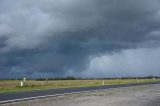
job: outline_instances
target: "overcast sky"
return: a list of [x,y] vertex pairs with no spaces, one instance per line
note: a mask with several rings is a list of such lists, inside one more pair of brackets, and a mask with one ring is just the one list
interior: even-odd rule
[[65,76],[94,77],[110,77],[135,76],[160,75],[160,0],[0,0],[0,78],[19,78],[24,76],[32,78],[60,76]]

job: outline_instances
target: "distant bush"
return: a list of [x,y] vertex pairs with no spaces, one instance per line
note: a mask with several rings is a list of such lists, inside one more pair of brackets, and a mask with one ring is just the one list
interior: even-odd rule
[[39,81],[52,80],[81,80],[82,78],[72,76],[68,76],[66,77],[62,77],[50,78],[39,78],[35,80]]

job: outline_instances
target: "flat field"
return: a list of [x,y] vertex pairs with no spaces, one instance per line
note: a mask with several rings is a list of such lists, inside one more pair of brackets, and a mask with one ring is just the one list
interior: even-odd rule
[[105,85],[122,84],[135,83],[152,82],[160,81],[160,79],[111,79],[113,80],[54,80],[42,81],[28,80],[26,81],[26,85],[22,87],[20,87],[20,84],[21,80],[0,80],[0,93],[11,92],[25,91],[34,90],[52,89],[57,88],[66,88],[75,87],[92,86],[99,86],[103,84],[103,81]]

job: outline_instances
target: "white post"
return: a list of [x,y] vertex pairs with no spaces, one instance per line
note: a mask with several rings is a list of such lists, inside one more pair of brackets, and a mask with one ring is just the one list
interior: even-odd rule
[[21,88],[23,85],[24,87],[24,84],[22,80],[20,83]]
[[102,85],[104,85],[104,81],[103,79]]

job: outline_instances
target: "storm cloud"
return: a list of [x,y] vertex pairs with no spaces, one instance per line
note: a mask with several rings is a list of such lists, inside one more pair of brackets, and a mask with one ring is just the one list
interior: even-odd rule
[[[160,72],[160,60],[159,56],[160,50],[159,51],[160,45],[160,0],[84,0],[30,0],[0,0],[0,78],[12,78],[25,76],[33,78],[47,76],[64,76],[68,75],[96,77],[108,77],[123,76],[154,75],[158,75]],[[150,60],[150,62],[146,62],[146,60]],[[128,58],[129,56],[133,58]]]

